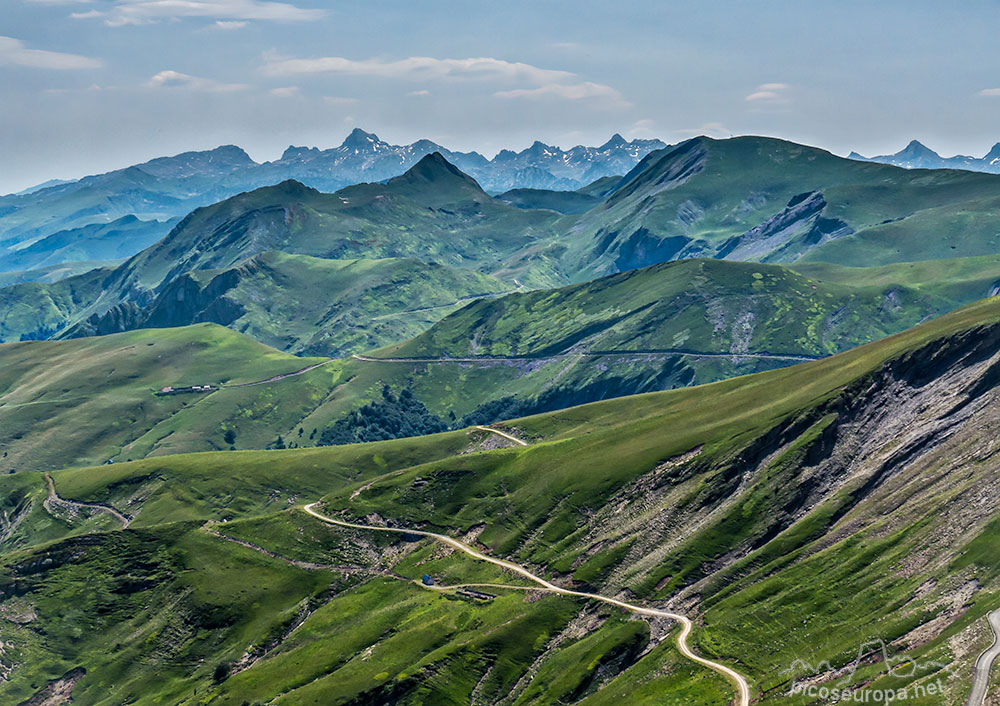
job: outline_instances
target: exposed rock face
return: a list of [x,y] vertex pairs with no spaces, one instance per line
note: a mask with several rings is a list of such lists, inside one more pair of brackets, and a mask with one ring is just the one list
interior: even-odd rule
[[[698,450],[660,465],[624,488],[588,522],[589,532],[581,541],[601,550],[629,540],[631,547],[603,588],[608,591],[636,585],[686,541],[720,522],[742,502],[766,485],[772,504],[740,543],[703,569],[694,582],[679,587],[678,600],[704,592],[741,557],[760,547],[824,504],[837,505],[814,552],[841,540],[873,531],[886,535],[924,517],[928,521],[915,550],[897,569],[903,577],[919,577],[943,570],[954,561],[956,550],[978,535],[1000,509],[1000,490],[994,480],[1000,471],[1000,421],[995,412],[1000,399],[1000,324],[937,341],[891,362],[804,413],[782,421],[720,463],[719,457],[706,459]],[[937,636],[952,621],[937,621],[920,632],[924,641]],[[714,479],[692,491],[691,482],[710,470]],[[928,601],[947,600],[946,587],[936,587]],[[978,585],[962,581],[965,592],[981,590]]]
[[72,702],[72,693],[77,682],[86,674],[86,670],[82,668],[75,668],[59,678],[51,681],[28,700],[22,702],[17,706],[59,706]]
[[824,218],[822,214],[827,204],[821,192],[815,191],[800,194],[792,198],[784,208],[772,217],[742,235],[728,240],[719,249],[717,257],[733,260],[760,260],[775,261],[795,259],[795,245],[812,246],[855,232],[849,225],[836,218]]

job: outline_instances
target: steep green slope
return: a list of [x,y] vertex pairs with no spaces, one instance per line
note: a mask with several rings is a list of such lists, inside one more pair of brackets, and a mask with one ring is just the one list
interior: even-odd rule
[[96,269],[52,283],[28,282],[0,288],[0,343],[14,341],[46,339],[58,332],[70,321],[100,296],[106,279],[113,270],[109,269]]
[[[629,352],[750,353],[818,356],[836,352],[880,338],[988,295],[1000,275],[1000,258],[995,257],[892,268],[869,272],[831,266],[805,268],[801,273],[784,267],[712,260],[687,260],[665,263],[554,290],[520,293],[470,304],[414,339],[375,354],[379,357],[545,356],[560,353]],[[810,279],[805,273],[816,271],[823,279]]]
[[141,308],[124,304],[101,316],[95,315],[66,332],[71,336],[100,335],[126,330],[181,326],[208,320],[235,329],[261,342],[292,353],[341,356],[404,340],[417,334],[470,299],[509,291],[510,286],[478,272],[405,258],[374,260],[332,260],[267,251],[222,270],[198,270],[174,278],[148,306]]
[[914,704],[964,703],[972,662],[988,638],[981,616],[1000,602],[1000,566],[994,552],[1000,503],[995,487],[1000,324],[1000,300],[991,298],[898,335],[824,360],[706,386],[592,404],[505,425],[532,445],[481,451],[488,437],[476,431],[331,449],[182,456],[55,473],[61,496],[114,506],[135,518],[131,529],[41,543],[24,520],[16,549],[4,554],[0,583],[8,587],[0,611],[19,619],[0,622],[7,672],[0,694],[25,699],[54,679],[75,679],[74,703],[326,703],[663,704],[722,704],[731,697],[731,687],[714,673],[679,658],[669,637],[672,626],[574,599],[493,587],[497,599],[481,603],[417,585],[427,573],[450,585],[475,581],[523,586],[523,580],[416,539],[325,526],[291,507],[325,493],[325,511],[350,518],[444,531],[543,574],[553,581],[656,606],[661,599],[697,620],[692,634],[697,651],[733,666],[750,679],[758,703],[819,704],[823,698],[788,694],[795,678],[806,677],[828,688],[908,690]]
[[382,184],[361,184],[327,195],[292,181],[254,191],[193,212],[161,242],[133,258],[116,273],[114,285],[123,291],[153,289],[187,271],[225,268],[255,253],[271,250],[336,259],[414,257],[490,272],[501,267],[504,258],[531,245],[548,231],[555,214],[525,211],[493,200],[472,180],[435,153],[422,159],[405,174]]
[[949,170],[912,170],[842,159],[822,150],[770,138],[748,137],[718,140],[701,137],[649,155],[619,183],[604,203],[581,218],[563,261],[577,279],[692,256],[786,263],[805,258],[850,265],[865,265],[983,255],[996,252],[996,235],[991,225],[1000,187],[997,176]]
[[[405,320],[412,309],[442,306],[475,294],[492,293],[519,286],[544,286],[565,281],[540,246],[555,237],[552,228],[560,214],[546,211],[526,211],[492,199],[471,179],[435,153],[425,157],[404,174],[383,184],[361,184],[327,195],[292,181],[246,193],[189,214],[169,235],[105,275],[98,289],[89,275],[62,285],[79,293],[72,305],[49,306],[49,290],[21,289],[7,297],[43,313],[34,321],[29,312],[0,300],[0,317],[13,320],[0,330],[0,340],[17,340],[24,334],[88,335],[123,331],[143,325],[172,325],[242,316],[231,302],[216,302],[217,295],[262,263],[251,259],[268,251],[338,260],[385,259],[398,261],[385,266],[387,279],[429,280],[426,294],[406,284],[401,289],[410,302],[399,301],[399,308],[371,311],[375,316],[398,314]],[[254,327],[265,341],[278,343],[281,327],[300,330],[282,345],[291,350],[343,351],[361,346],[365,338],[347,334],[342,342],[325,329],[317,301],[312,326],[296,320],[305,313],[296,303],[307,296],[296,292],[250,318],[268,320]],[[186,292],[215,312],[193,311],[177,319],[171,311],[180,292]],[[298,262],[304,280],[316,281],[314,262],[285,259],[276,277],[295,277],[290,271]],[[414,324],[369,339],[367,345],[380,345],[416,331]],[[239,305],[255,307],[255,285],[274,293],[274,283],[248,283],[251,302]],[[200,283],[214,276],[221,278],[204,286],[212,291],[203,292]],[[352,308],[348,299],[332,303],[334,307]],[[323,288],[336,295],[337,283]],[[504,287],[489,276],[507,283]]]
[[[470,304],[412,340],[365,357],[330,361],[310,372],[271,384],[179,398],[154,398],[152,391],[167,385],[218,384],[230,378],[230,355],[212,350],[218,339],[245,350],[240,365],[268,379],[273,350],[209,326],[201,326],[23,346],[0,346],[0,359],[13,389],[28,390],[3,412],[7,456],[0,469],[36,470],[83,463],[224,448],[259,449],[277,443],[306,447],[342,438],[382,438],[343,432],[346,417],[365,404],[382,400],[385,385],[397,396],[405,389],[431,415],[450,427],[485,423],[625,395],[688,386],[781,367],[885,335],[990,292],[1000,276],[996,257],[860,270],[826,265],[802,265],[803,274],[777,266],[693,260],[666,264],[548,292],[531,292]],[[330,330],[339,341],[380,343],[426,326],[455,306],[413,307],[460,294],[446,291],[451,270],[396,261],[339,262],[267,253],[230,288],[211,289],[227,272],[183,290],[184,301],[173,304],[180,313],[205,312],[247,333],[282,345],[334,347],[309,333]],[[164,368],[160,357],[133,360],[133,337],[154,341],[160,335],[200,353],[178,370]],[[292,325],[268,312],[265,302],[301,312]],[[99,428],[109,419],[131,420],[106,436]],[[65,361],[66,375],[49,375],[51,357]],[[285,356],[289,368],[304,369],[311,362]],[[436,278],[412,282],[411,271]],[[473,285],[485,279],[469,272]]]

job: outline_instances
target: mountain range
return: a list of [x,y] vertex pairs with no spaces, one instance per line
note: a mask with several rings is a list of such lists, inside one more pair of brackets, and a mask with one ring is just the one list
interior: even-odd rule
[[995,144],[987,154],[980,158],[963,155],[958,155],[951,157],[943,157],[937,153],[916,140],[912,140],[905,148],[895,154],[870,157],[865,157],[855,152],[851,152],[848,158],[856,160],[889,164],[906,168],[935,169],[958,169],[991,173],[1000,173],[1000,143]]
[[[925,173],[843,159],[821,150],[768,138],[696,139],[651,153],[623,178],[606,177],[579,191],[524,190],[495,198],[439,153],[428,154],[401,176],[325,194],[293,180],[255,190],[192,211],[166,237],[111,270],[99,270],[51,284],[20,284],[0,290],[0,336],[7,340],[104,334],[144,327],[212,321],[253,333],[286,350],[324,355],[344,355],[398,342],[418,332],[411,327],[381,326],[377,336],[331,322],[344,320],[333,313],[352,289],[314,275],[310,258],[332,259],[334,270],[353,260],[396,259],[385,271],[397,272],[404,261],[418,269],[433,263],[436,283],[452,282],[428,297],[409,290],[415,306],[408,306],[385,289],[365,291],[389,300],[359,307],[349,320],[398,315],[397,324],[415,314],[428,326],[472,296],[563,285],[674,260],[698,257],[773,263],[822,262],[853,267],[983,257],[996,251],[993,217],[998,201],[998,176],[946,170]],[[331,283],[325,309],[308,310],[291,302],[309,300],[304,283],[323,292],[325,280]],[[288,310],[264,309],[252,303],[265,292],[279,292]],[[272,334],[296,318],[304,324],[278,338]],[[343,340],[320,333],[326,320]]]
[[[855,696],[908,692],[912,704],[966,704],[1000,604],[1000,443],[1000,234],[1000,175],[866,163],[778,139],[745,137],[726,140],[698,138],[650,152],[631,168],[570,190],[524,187],[491,196],[451,153],[429,152],[400,173],[326,193],[293,178],[271,183],[162,219],[125,215],[40,236],[14,253],[21,271],[0,276],[0,374],[0,703],[82,705],[589,706],[729,703],[820,706],[829,700],[796,688],[804,684]],[[233,151],[157,161],[121,183],[216,186],[247,163]],[[125,190],[127,204],[141,204],[144,192]],[[102,260],[64,263],[92,252]]]
[[[176,220],[194,209],[243,192],[293,179],[319,190],[332,191],[363,182],[381,182],[403,173],[425,156],[437,152],[480,181],[484,188],[496,193],[516,188],[575,189],[605,176],[624,174],[649,152],[666,146],[658,140],[625,140],[617,134],[600,147],[575,147],[567,151],[537,142],[519,153],[504,149],[490,161],[478,153],[454,153],[426,139],[404,146],[392,145],[356,128],[339,147],[326,150],[290,146],[278,160],[257,164],[242,149],[230,145],[203,152],[189,152],[74,181],[45,185],[17,194],[0,197],[0,271],[35,269],[55,257],[79,260],[107,260],[98,242],[91,248],[78,236],[85,227],[119,227],[127,224],[135,242],[120,238],[118,257],[127,257],[163,236]],[[78,242],[75,250],[69,251],[58,244],[69,239]]]

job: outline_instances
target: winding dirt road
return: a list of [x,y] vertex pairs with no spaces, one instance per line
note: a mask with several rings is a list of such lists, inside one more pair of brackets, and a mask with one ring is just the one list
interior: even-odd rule
[[973,684],[971,692],[966,706],[983,706],[987,692],[991,668],[995,660],[1000,654],[1000,608],[988,614],[987,618],[994,635],[994,640],[992,645],[980,655],[975,665]]
[[[351,529],[397,533],[428,537],[445,544],[476,559],[487,562],[508,570],[536,584],[541,590],[552,593],[600,601],[638,614],[672,619],[681,624],[682,628],[677,640],[677,647],[683,656],[722,675],[736,687],[738,706],[749,706],[750,688],[746,679],[736,671],[722,664],[700,657],[691,650],[687,642],[693,627],[692,623],[685,615],[657,609],[642,607],[613,598],[597,594],[575,591],[557,586],[534,574],[525,568],[507,561],[487,556],[467,545],[448,536],[420,530],[372,526],[345,522],[323,515],[314,509],[316,502],[303,506],[305,512],[323,522]],[[526,587],[510,587],[522,590]]]
[[129,526],[131,519],[113,507],[99,504],[84,503],[67,500],[59,496],[55,488],[53,479],[49,473],[45,473],[44,476],[47,482],[48,490],[48,496],[45,502],[49,504],[60,506],[70,509],[98,511],[110,515],[120,522],[123,530]]
[[513,442],[521,446],[528,447],[528,443],[510,434],[500,430],[485,426],[477,426],[479,425],[473,427],[474,429],[495,434]]
[[278,375],[262,380],[237,384],[226,384],[220,385],[220,389],[229,389],[260,385],[276,382],[289,378],[304,374],[323,366],[333,362],[333,358],[312,365],[296,371]]
[[819,356],[810,356],[787,354],[705,352],[664,349],[660,350],[628,351],[594,351],[574,353],[560,353],[549,355],[506,357],[396,357],[377,358],[360,354],[351,355],[353,359],[364,362],[408,364],[486,363],[522,363],[535,361],[587,357],[621,357],[643,355],[685,356],[696,358],[722,358],[742,360],[752,360],[757,359],[802,362],[817,360]]

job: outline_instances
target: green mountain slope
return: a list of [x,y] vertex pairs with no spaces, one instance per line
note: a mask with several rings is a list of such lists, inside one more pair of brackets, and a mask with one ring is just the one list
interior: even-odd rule
[[803,269],[823,277],[814,279],[786,267],[712,260],[689,260],[667,263],[553,290],[519,293],[471,304],[414,339],[375,354],[379,357],[545,356],[560,353],[631,352],[752,353],[816,356],[829,354],[880,338],[988,295],[1000,275],[1000,258],[994,256],[970,261],[957,260],[859,271],[830,265]]
[[143,331],[62,342],[34,342],[0,345],[0,446],[3,450],[0,466],[6,471],[47,469],[188,450],[227,448],[225,423],[239,418],[239,444],[263,448],[275,439],[272,429],[287,430],[315,405],[312,394],[320,395],[305,376],[297,380],[297,395],[277,399],[271,386],[234,387],[221,393],[157,396],[152,393],[165,386],[220,385],[256,381],[299,370],[322,361],[283,354],[219,326],[205,324],[185,328]]
[[260,251],[274,250],[334,259],[414,257],[491,272],[500,268],[504,258],[528,246],[547,232],[555,214],[524,211],[493,200],[472,180],[435,153],[422,159],[405,174],[382,184],[362,184],[326,195],[293,181],[253,191],[191,213],[161,242],[133,258],[116,273],[115,286],[124,291],[153,289],[187,271],[225,268]]
[[113,270],[109,269],[95,269],[51,283],[27,282],[13,285],[0,289],[0,342],[47,339],[61,330],[84,309],[101,296],[104,282]]
[[[246,193],[191,213],[162,240],[134,256],[103,278],[98,289],[90,276],[61,285],[79,293],[72,305],[46,306],[49,290],[37,290],[39,312],[51,311],[36,321],[19,317],[0,333],[8,341],[36,331],[69,335],[118,332],[144,325],[179,325],[204,320],[229,322],[241,316],[231,300],[244,294],[251,299],[237,304],[261,309],[260,290],[290,289],[289,283],[317,284],[316,262],[284,258],[281,268],[263,267],[255,256],[278,252],[333,260],[386,259],[384,283],[411,281],[398,292],[370,293],[384,302],[395,301],[399,307],[362,304],[362,311],[375,315],[398,314],[402,322],[413,309],[443,306],[473,295],[490,294],[520,286],[543,286],[564,281],[537,245],[553,238],[552,226],[560,215],[549,211],[526,211],[492,199],[469,177],[435,153],[425,157],[404,174],[383,184],[361,184],[327,195],[292,181]],[[399,326],[393,335],[329,337],[339,322],[325,329],[320,303],[305,311],[297,302],[310,300],[311,293],[292,291],[239,325],[260,333],[263,341],[278,343],[282,328],[298,329],[283,345],[290,350],[352,351],[359,345],[381,345],[417,332],[415,325]],[[323,287],[328,295],[348,297],[331,306],[351,310],[350,291],[337,291],[344,283],[335,281]],[[183,291],[196,297],[196,309],[179,316],[173,298]],[[31,288],[7,293],[9,300],[30,302]],[[245,282],[244,290],[232,293],[228,303],[215,301],[239,281]],[[267,269],[275,281],[247,281]],[[0,317],[14,317],[0,301]],[[418,291],[421,279],[426,279],[426,291]],[[313,323],[299,320],[315,314]],[[205,278],[220,277],[213,284]]]
[[[74,703],[400,703],[606,704],[727,703],[732,687],[715,674],[680,658],[669,638],[676,627],[570,598],[493,587],[497,599],[485,602],[419,586],[426,573],[449,585],[471,582],[524,585],[522,579],[410,536],[392,536],[325,526],[293,507],[324,494],[324,511],[348,518],[444,531],[544,575],[548,580],[650,605],[667,605],[695,619],[694,647],[748,676],[758,703],[821,704],[821,698],[788,694],[794,678],[809,677],[828,688],[925,690],[913,704],[963,704],[970,682],[971,664],[989,639],[981,616],[1000,603],[1000,566],[994,553],[1000,498],[995,492],[1000,300],[992,298],[897,335],[823,360],[711,385],[598,403],[506,424],[531,446],[502,448],[478,431],[317,450],[181,456],[54,473],[56,489],[65,498],[114,506],[134,519],[129,530],[80,535],[100,520],[39,510],[43,479],[3,478],[2,484],[19,483],[20,520],[2,563],[3,604],[6,678],[0,690],[10,700],[27,699],[52,680],[73,681]],[[87,626],[73,638],[62,628],[71,622]]]
[[[367,403],[382,401],[384,386],[398,394],[405,389],[439,422],[449,426],[477,424],[609,398],[698,384],[790,365],[805,357],[825,355],[890,333],[993,291],[1000,275],[996,258],[907,264],[860,270],[820,264],[801,266],[802,273],[777,266],[693,260],[665,264],[547,292],[532,292],[472,303],[431,326],[433,321],[461,304],[434,304],[492,282],[473,273],[396,261],[333,261],[267,253],[236,269],[241,278],[227,281],[233,270],[189,280],[191,288],[171,291],[177,319],[146,322],[157,326],[207,316],[260,339],[307,352],[334,350],[333,345],[375,345],[431,327],[426,333],[366,357],[327,361],[322,368],[269,385],[222,389],[205,396],[160,399],[151,393],[166,385],[221,384],[232,378],[230,355],[213,351],[220,341],[244,354],[239,366],[265,380],[276,351],[207,325],[0,347],[0,360],[17,395],[0,398],[7,457],[0,461],[0,471],[49,469],[57,466],[225,448],[260,449],[276,442],[310,447],[344,435],[324,432]],[[179,370],[165,367],[161,357],[134,359],[133,343],[165,336],[173,347],[199,352]],[[299,312],[292,323],[268,310],[269,305]],[[100,431],[109,419],[130,419],[106,435]],[[284,356],[288,368],[303,369],[310,362]],[[52,357],[62,360],[59,376],[49,374]],[[81,423],[95,433],[81,434]],[[330,332],[329,340],[312,332]]]
[[95,315],[67,332],[72,336],[99,335],[134,329],[179,326],[206,321],[228,326],[264,343],[288,352],[315,355],[343,356],[410,338],[473,298],[495,295],[510,289],[509,285],[474,271],[404,258],[373,260],[333,260],[266,251],[222,270],[198,270],[174,278],[147,307],[139,308],[127,302],[100,316]]
[[995,176],[950,170],[910,170],[843,159],[822,150],[770,138],[742,137],[723,140],[696,138],[675,147],[651,153],[617,185],[605,202],[582,217],[564,261],[578,279],[684,257],[699,256],[788,263],[803,258],[856,266],[992,254],[997,248],[991,224],[1000,183]]

